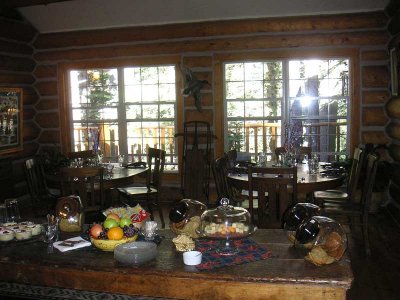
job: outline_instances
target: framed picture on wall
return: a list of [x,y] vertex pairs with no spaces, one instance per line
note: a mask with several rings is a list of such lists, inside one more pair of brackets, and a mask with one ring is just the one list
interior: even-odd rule
[[399,50],[396,48],[392,48],[390,51],[390,58],[391,78],[391,92],[393,96],[397,96],[399,92],[398,90],[399,86],[398,87],[399,73],[398,75],[399,69],[399,63],[398,54]]
[[15,152],[23,150],[22,131],[22,127],[23,123],[22,118],[22,97],[23,93],[21,88],[4,88],[0,87],[0,155],[3,154]]

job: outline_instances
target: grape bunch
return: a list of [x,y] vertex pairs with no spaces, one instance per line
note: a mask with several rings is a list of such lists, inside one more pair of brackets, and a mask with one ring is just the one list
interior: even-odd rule
[[124,236],[128,237],[129,238],[134,236],[138,233],[138,229],[132,224],[128,225],[130,226],[124,226],[123,228]]
[[104,231],[99,234],[98,239],[101,239],[106,240],[107,238],[107,231]]

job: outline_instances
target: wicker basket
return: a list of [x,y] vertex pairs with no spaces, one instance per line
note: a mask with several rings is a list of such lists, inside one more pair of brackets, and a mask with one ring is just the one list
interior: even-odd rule
[[104,251],[114,251],[115,247],[119,245],[124,243],[131,242],[135,241],[137,239],[137,235],[134,236],[129,238],[125,238],[118,240],[113,240],[95,239],[91,238],[91,243],[97,248]]

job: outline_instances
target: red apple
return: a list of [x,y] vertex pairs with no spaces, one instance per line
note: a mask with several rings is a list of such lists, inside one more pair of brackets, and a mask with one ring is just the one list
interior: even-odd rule
[[104,231],[102,225],[98,224],[93,224],[91,227],[89,232],[91,236],[95,239],[97,239],[102,232]]

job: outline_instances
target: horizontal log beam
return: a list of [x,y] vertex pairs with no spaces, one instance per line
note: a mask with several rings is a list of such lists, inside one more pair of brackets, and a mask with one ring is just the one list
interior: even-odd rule
[[15,21],[10,19],[0,18],[0,38],[4,38],[17,41],[24,42],[31,42],[36,35],[37,31],[34,27],[27,23],[24,23],[19,21]]
[[25,74],[19,73],[21,74],[15,73],[6,73],[4,74],[0,74],[0,83],[2,84],[21,85],[30,85],[35,81],[34,77],[30,74]]
[[13,8],[24,7],[40,5],[46,5],[59,2],[73,1],[71,0],[1,0],[3,1],[2,5],[6,7]]
[[333,34],[331,33],[315,34],[280,35],[227,38],[223,38],[207,40],[190,40],[170,42],[160,42],[149,44],[124,45],[101,47],[96,47],[76,49],[41,51],[35,54],[34,57],[38,62],[47,61],[64,61],[88,59],[100,59],[147,55],[173,54],[187,52],[228,51],[283,48],[314,47],[334,46],[382,45],[387,42],[388,36],[385,31],[374,31],[372,32],[353,32]]
[[0,55],[0,71],[9,71],[28,72],[32,72],[35,66],[35,63],[33,59],[29,58],[17,57],[13,57],[4,55]]
[[0,39],[0,52],[4,52],[9,53],[13,55],[15,54],[26,55],[32,55],[33,53],[33,48],[30,46],[26,44],[23,44],[9,41],[5,41]]
[[184,24],[133,27],[113,29],[40,34],[35,41],[34,45],[36,49],[89,46],[93,45],[110,44],[123,42],[126,43],[139,42],[164,39],[175,39],[231,35],[274,33],[306,31],[323,31],[346,30],[377,28],[385,28],[388,20],[383,12],[370,12],[365,13],[334,15],[311,16],[285,17],[239,20],[204,22]]

